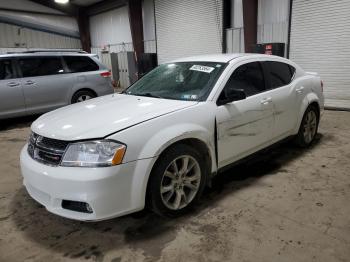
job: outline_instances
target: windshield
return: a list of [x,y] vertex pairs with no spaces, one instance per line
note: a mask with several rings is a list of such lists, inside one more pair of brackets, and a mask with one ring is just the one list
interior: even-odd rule
[[162,98],[179,100],[202,101],[206,99],[226,65],[225,63],[205,62],[177,62],[179,63],[162,64],[147,74],[127,89],[124,93],[131,95],[145,96]]

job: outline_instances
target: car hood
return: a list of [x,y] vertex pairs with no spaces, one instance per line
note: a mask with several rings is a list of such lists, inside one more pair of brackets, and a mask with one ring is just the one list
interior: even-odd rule
[[197,104],[199,102],[173,100],[118,94],[113,94],[64,107],[48,113],[38,118],[32,125],[32,131],[42,136],[48,137],[56,139],[69,141],[96,138],[100,138],[145,121]]

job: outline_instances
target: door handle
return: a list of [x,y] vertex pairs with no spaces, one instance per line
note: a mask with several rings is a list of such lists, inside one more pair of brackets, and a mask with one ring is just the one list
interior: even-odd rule
[[29,80],[25,82],[25,85],[32,85],[36,83],[30,80]]
[[272,98],[270,97],[266,98],[265,98],[261,100],[261,104],[266,105],[270,103],[271,101],[272,103]]
[[304,89],[304,87],[302,86],[298,88],[296,88],[296,92],[298,93],[302,93]]
[[10,82],[7,84],[10,88],[11,87],[19,86],[19,83],[15,82]]

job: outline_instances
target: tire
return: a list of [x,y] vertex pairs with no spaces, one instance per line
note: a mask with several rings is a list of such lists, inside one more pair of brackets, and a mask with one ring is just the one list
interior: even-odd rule
[[[147,200],[149,208],[161,216],[176,217],[186,213],[191,210],[200,197],[205,187],[208,174],[207,166],[203,155],[193,148],[184,144],[176,144],[162,154],[157,161],[151,173],[147,191]],[[184,172],[183,167],[187,160],[187,172]],[[175,171],[177,166],[178,172]]]
[[82,91],[77,91],[73,96],[71,101],[72,105],[74,103],[82,102],[96,97],[96,94],[91,91],[87,90],[80,90]]
[[313,105],[308,107],[303,116],[303,118],[297,135],[296,136],[295,141],[297,145],[304,148],[310,146],[314,140],[316,135],[318,131],[319,118],[319,114],[317,108]]

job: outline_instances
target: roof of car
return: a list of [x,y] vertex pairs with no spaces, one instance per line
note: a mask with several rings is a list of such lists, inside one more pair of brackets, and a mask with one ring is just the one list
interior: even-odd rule
[[0,54],[0,58],[17,57],[24,57],[49,56],[59,56],[63,55],[82,56],[95,56],[95,54],[86,53],[72,52],[66,52],[60,51],[54,52],[48,51],[50,52],[35,52],[31,53],[23,52],[14,53]]
[[178,62],[187,62],[200,61],[205,62],[203,61],[210,62],[217,62],[226,63],[234,59],[241,57],[257,57],[255,58],[262,57],[276,57],[274,56],[261,54],[245,53],[227,53],[223,54],[215,54],[203,55],[188,57],[177,59],[169,62],[169,63]]

